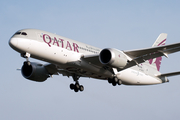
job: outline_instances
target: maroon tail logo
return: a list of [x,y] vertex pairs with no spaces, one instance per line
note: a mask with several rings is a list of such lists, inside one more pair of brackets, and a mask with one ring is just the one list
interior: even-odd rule
[[[155,58],[155,62],[154,62],[156,65],[157,70],[159,71],[160,70],[161,60],[162,62],[162,57],[157,57],[159,58]],[[166,39],[164,40],[157,45],[158,46],[166,45],[165,44]],[[150,65],[151,64],[153,63],[153,59],[150,59],[148,60]]]

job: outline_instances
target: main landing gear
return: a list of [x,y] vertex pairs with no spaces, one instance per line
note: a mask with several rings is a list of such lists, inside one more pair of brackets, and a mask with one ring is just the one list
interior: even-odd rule
[[116,77],[112,78],[114,79],[108,78],[108,82],[114,86],[118,85],[116,84],[121,85],[122,83],[122,81]]
[[73,84],[70,84],[70,89],[75,91],[76,92],[81,91],[85,90],[84,89],[83,85],[80,85],[78,81],[78,78],[79,80],[80,76],[78,76],[75,74],[72,76],[74,81],[75,81],[75,84],[71,83]]

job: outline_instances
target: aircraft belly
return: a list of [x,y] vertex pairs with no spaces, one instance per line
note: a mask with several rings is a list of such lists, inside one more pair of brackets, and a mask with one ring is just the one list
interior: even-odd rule
[[124,84],[131,85],[146,85],[159,84],[163,82],[159,79],[145,74],[139,71],[135,70],[129,68],[129,69],[124,70],[122,71],[118,74],[118,78],[121,79]]
[[109,71],[104,69],[105,68],[100,68],[93,65],[89,63],[84,61],[79,61],[78,64],[76,60],[76,62],[71,62],[64,65],[59,65],[60,70],[61,69],[65,69],[64,70],[70,73],[74,73],[83,77],[89,77],[94,78],[107,80],[107,79],[112,77],[113,75],[114,74]]
[[113,76],[113,72],[112,74],[110,71],[103,69],[105,68],[94,66],[94,65],[89,63],[85,61],[81,61],[81,68],[93,74],[92,75],[91,77],[95,78],[106,79],[104,78],[109,78]]

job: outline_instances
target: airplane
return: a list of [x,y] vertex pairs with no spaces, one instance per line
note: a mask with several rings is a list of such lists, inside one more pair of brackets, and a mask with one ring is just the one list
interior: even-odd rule
[[[167,33],[161,33],[156,40],[152,46],[152,47],[140,49],[130,50],[124,50],[124,51],[113,48],[106,48],[102,49],[86,44],[77,41],[61,36],[48,32],[36,29],[23,29],[18,31],[10,38],[9,43],[10,47],[19,52],[22,57],[26,59],[21,69],[22,76],[27,79],[38,82],[42,82],[46,80],[54,75],[62,74],[63,76],[72,77],[75,83],[70,83],[70,89],[76,92],[83,91],[85,86],[79,84],[79,77],[86,77],[93,78],[101,80],[105,80],[114,86],[123,84],[126,85],[151,85],[164,83],[169,82],[168,76],[180,75],[180,71],[176,72],[167,73],[163,74],[159,72],[162,59],[162,56],[168,57],[168,54],[174,53],[180,51],[180,43],[165,45],[167,37]],[[44,61],[48,64],[42,64],[34,62],[30,62],[29,57]]]

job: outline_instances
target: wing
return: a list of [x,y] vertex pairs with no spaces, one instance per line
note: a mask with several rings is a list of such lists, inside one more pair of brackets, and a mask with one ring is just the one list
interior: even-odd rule
[[[123,51],[125,55],[126,54],[128,56],[128,60],[129,60],[128,64],[122,69],[121,70],[126,69],[133,66],[137,65],[146,61],[147,60],[155,58],[162,56],[164,56],[168,57],[168,54],[174,53],[180,51],[180,43],[176,43],[174,44],[166,45],[162,46],[146,48],[142,49],[133,50]],[[99,60],[99,54],[94,54],[96,55],[84,55],[81,59],[86,61],[93,65],[97,66],[98,67],[107,67],[109,69],[110,69],[109,67],[103,65]],[[121,69],[117,69],[119,70]]]
[[[81,71],[83,70],[74,66],[62,67],[62,65],[60,66],[53,64],[47,64],[45,65],[44,66],[50,75],[56,75],[63,74],[61,75],[69,77],[74,75],[75,74],[81,77],[90,77],[100,79],[106,79],[106,77],[97,75],[98,74],[92,74],[91,72],[87,71]],[[94,64],[93,64],[91,65],[96,65]],[[95,67],[100,67],[98,66],[97,66]]]
[[74,72],[63,69],[60,69],[57,65],[53,64],[49,63],[51,64],[45,64],[44,66],[50,75],[57,75],[62,74],[64,76],[68,76],[69,77],[70,75],[71,77]]
[[130,57],[130,61],[128,65],[124,68],[128,68],[141,63],[145,62],[147,60],[155,58],[162,56],[168,57],[168,54],[174,53],[180,51],[180,43],[176,43],[174,44],[167,45],[156,47],[154,47],[142,49],[134,50],[124,51],[125,54]]

